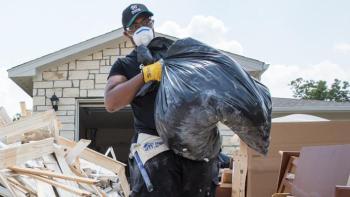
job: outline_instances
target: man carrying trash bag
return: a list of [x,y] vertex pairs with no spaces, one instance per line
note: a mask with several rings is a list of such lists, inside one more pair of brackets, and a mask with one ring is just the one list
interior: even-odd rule
[[[115,112],[130,104],[133,110],[135,135],[132,140],[131,152],[129,161],[130,181],[132,191],[131,196],[160,197],[195,197],[214,196],[215,194],[211,191],[212,181],[217,175],[217,167],[216,158],[199,161],[191,160],[183,157],[175,153],[167,147],[159,136],[156,129],[154,117],[155,101],[157,93],[157,86],[143,95],[136,96],[142,87],[149,82],[156,81],[160,81],[162,73],[162,66],[161,61],[151,62],[145,64],[145,61],[140,62],[140,51],[145,49],[145,48],[155,36],[153,25],[152,13],[143,4],[131,4],[123,11],[122,18],[122,22],[124,30],[124,35],[135,45],[135,49],[128,55],[124,58],[119,58],[113,65],[111,69],[105,91],[105,105],[108,112]],[[140,67],[142,63],[146,65]]]

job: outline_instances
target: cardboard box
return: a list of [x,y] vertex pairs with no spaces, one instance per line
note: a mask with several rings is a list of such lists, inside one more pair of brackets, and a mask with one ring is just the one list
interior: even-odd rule
[[[234,155],[235,164],[232,182],[233,183],[232,196],[240,196],[255,197],[271,197],[276,191],[278,181],[281,158],[278,152],[280,151],[300,151],[302,147],[308,146],[325,145],[350,144],[350,121],[325,121],[321,122],[307,122],[273,123],[271,131],[271,140],[268,155],[265,157],[248,148],[243,148],[247,146],[242,145],[238,153]],[[245,168],[247,172],[243,172]]]

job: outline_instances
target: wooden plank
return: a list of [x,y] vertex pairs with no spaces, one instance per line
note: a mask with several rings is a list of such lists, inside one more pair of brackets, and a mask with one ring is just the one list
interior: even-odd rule
[[300,153],[301,152],[295,151],[279,151],[279,153],[281,156],[281,162],[279,170],[279,174],[278,181],[277,185],[276,192],[280,191],[279,189],[282,181],[285,174],[286,169],[289,161],[289,159],[291,156],[295,156],[299,157]]
[[228,168],[226,168],[222,170],[221,181],[221,183],[228,183],[232,184],[232,170]]
[[12,146],[8,146],[7,148],[0,149],[0,169],[6,168],[12,166],[21,164],[29,160],[33,160],[33,159],[41,157],[43,155],[52,154],[50,153],[54,152],[54,148],[53,144],[54,140],[53,138],[48,138],[46,139],[32,142],[24,144],[17,144]]
[[26,196],[29,196],[30,194],[34,195],[32,194],[36,195],[35,194],[30,192],[26,187],[22,185],[14,179],[10,177],[9,176],[8,181],[11,185],[22,193]]
[[29,189],[29,190],[34,192],[37,193],[36,189],[37,189],[36,183],[35,180],[28,177],[23,177],[25,176],[16,175],[18,176],[13,176],[19,183]]
[[[40,181],[29,176],[25,175],[28,178],[26,179],[31,179],[35,182],[36,188],[37,193],[38,197],[45,197],[52,196],[56,196],[53,186],[45,182]],[[35,165],[37,167],[44,168],[43,160],[41,158],[31,161],[30,163]]]
[[[105,168],[117,174],[121,182],[121,185],[125,196],[129,196],[130,192],[130,188],[125,174],[125,164],[121,162],[117,161],[114,160],[109,157],[106,156],[91,149],[87,148],[85,148],[81,153],[79,156],[81,158],[88,161]],[[75,146],[76,142],[67,139],[63,137],[59,136],[57,139],[57,143],[68,148],[69,149],[73,148]]]
[[[56,160],[52,154],[50,154],[42,157],[44,166],[50,170],[57,174],[58,173],[61,175],[63,175],[61,170]],[[60,196],[74,197],[78,195],[72,194],[72,193],[60,188],[56,188],[57,192],[59,195]],[[60,183],[67,185],[70,185],[70,181],[69,181],[62,179],[53,179]],[[36,173],[35,173],[35,175],[41,175]],[[48,174],[44,174],[42,175],[46,175]],[[26,171],[27,173],[29,172],[27,171]],[[50,179],[52,177],[51,175]],[[33,174],[32,172],[31,174]]]
[[[107,197],[106,193],[98,187],[94,185],[91,185],[79,183],[79,185],[85,189],[94,193],[98,195],[97,196]],[[80,169],[79,160],[75,160],[75,161],[70,167],[73,173],[79,176],[84,177],[88,177],[85,172]]]
[[297,158],[296,156],[289,156],[289,158],[287,158],[288,162],[286,168],[284,170],[284,175],[282,176],[281,183],[279,185],[278,189],[278,193],[286,193],[291,192],[290,183],[291,180],[287,180],[288,174],[292,173],[295,174],[295,170],[296,166],[294,164]]
[[81,196],[91,196],[91,193],[80,189],[71,187],[49,179],[39,176],[31,174],[24,174],[38,180],[49,184],[56,187],[59,187],[65,190]]
[[[71,167],[73,166],[69,166],[66,161],[64,157],[64,153],[65,154],[63,150],[57,147],[55,151],[55,155],[58,162],[63,173],[65,174],[74,176],[74,174],[75,174],[82,177],[88,177],[82,175],[82,172],[74,173],[72,169],[75,169]],[[99,192],[96,186],[82,183],[79,183],[79,185],[83,187],[85,189],[93,193],[98,194],[99,194]],[[97,195],[99,196],[101,195]],[[80,169],[79,170],[80,172]]]
[[[74,176],[74,174],[71,170],[67,163],[66,162],[65,158],[63,157],[63,153],[59,148],[58,150],[56,146],[55,152],[55,156],[58,164],[63,174],[71,176]],[[70,186],[75,188],[79,188],[79,187],[78,183],[72,181],[68,181],[70,182],[67,182]]]
[[14,122],[4,127],[0,128],[0,138],[5,138],[5,143],[12,143],[19,139],[24,133],[42,128],[46,128],[53,124],[57,124],[57,119],[56,121],[55,113],[53,110],[49,110],[49,111],[37,113],[33,115],[30,117],[20,120]]
[[5,176],[0,172],[0,180],[1,184],[7,188],[11,196],[12,197],[16,197],[16,194],[9,182],[7,180]]
[[11,195],[10,191],[6,188],[0,185],[0,196],[7,197],[11,197]]
[[8,114],[7,113],[5,109],[6,108],[0,107],[0,128],[5,126],[11,123],[12,123],[12,121]]
[[271,196],[273,197],[292,197],[290,193],[276,193]]
[[239,151],[234,157],[234,168],[232,176],[232,197],[245,197],[245,187],[247,175],[248,159],[248,146],[242,141],[240,141],[240,147]]
[[350,186],[344,186],[336,185],[335,190],[335,197],[349,197],[350,195]]
[[27,115],[26,103],[23,101],[21,101],[20,104],[21,113],[21,117],[26,117]]
[[[121,169],[124,169],[126,165],[124,163],[117,161],[114,160],[109,157],[106,156],[91,149],[87,148],[86,148],[81,152],[82,153],[78,156],[83,159],[105,168],[117,174],[123,170]],[[72,149],[76,144],[76,142],[72,141],[61,136],[59,136],[57,140],[57,144],[64,146],[69,149]]]
[[66,160],[69,166],[70,165],[71,165],[81,153],[91,142],[91,140],[81,139],[73,148],[68,151],[68,153],[65,158],[66,158]]
[[[8,168],[18,173],[28,173],[36,175],[53,177],[63,179],[79,182],[85,183],[92,184],[99,182],[100,181],[96,180],[88,178],[81,177],[68,175],[60,174],[56,172],[47,171],[35,169],[26,168],[22,168],[17,166],[12,166]],[[45,164],[46,166],[48,165],[46,164]],[[52,169],[51,167],[50,169]]]
[[26,184],[23,184],[13,177],[8,177],[8,181],[13,184],[18,186],[19,187],[23,188],[26,192],[32,195],[37,195],[37,192],[30,187]]

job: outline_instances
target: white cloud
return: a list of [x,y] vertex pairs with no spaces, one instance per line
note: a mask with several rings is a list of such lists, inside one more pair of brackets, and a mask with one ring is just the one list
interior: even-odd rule
[[192,37],[208,44],[219,49],[228,51],[239,54],[243,54],[243,47],[238,41],[230,39],[228,37],[229,30],[222,21],[212,16],[206,16],[198,15],[192,17],[191,21],[186,25],[182,27],[174,21],[167,21],[162,24],[155,29],[159,32],[181,38],[188,37]]
[[288,85],[291,81],[297,78],[301,77],[308,80],[323,80],[327,81],[328,86],[333,82],[335,78],[342,80],[350,81],[349,69],[338,65],[327,60],[318,64],[306,66],[304,65],[289,65],[279,64],[271,65],[268,69],[262,76],[262,82],[269,87],[269,88],[273,97],[287,97],[291,98],[293,94],[292,93],[291,89]]
[[334,48],[335,51],[342,54],[349,54],[350,56],[350,44],[348,43],[339,43],[335,45]]
[[21,101],[25,101],[26,103],[27,108],[31,109],[32,107],[32,98],[29,96],[19,87],[11,80],[8,77],[6,69],[4,67],[0,67],[0,96],[1,94],[0,101],[0,106],[3,106],[6,110],[8,114],[12,117],[17,113],[20,113],[20,109],[19,102]]

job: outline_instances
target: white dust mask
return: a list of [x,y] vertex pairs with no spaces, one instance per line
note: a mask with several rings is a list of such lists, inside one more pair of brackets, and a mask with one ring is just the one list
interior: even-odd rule
[[138,46],[143,45],[147,46],[154,37],[153,30],[149,27],[144,26],[139,28],[134,32],[133,37],[133,39],[137,47]]

